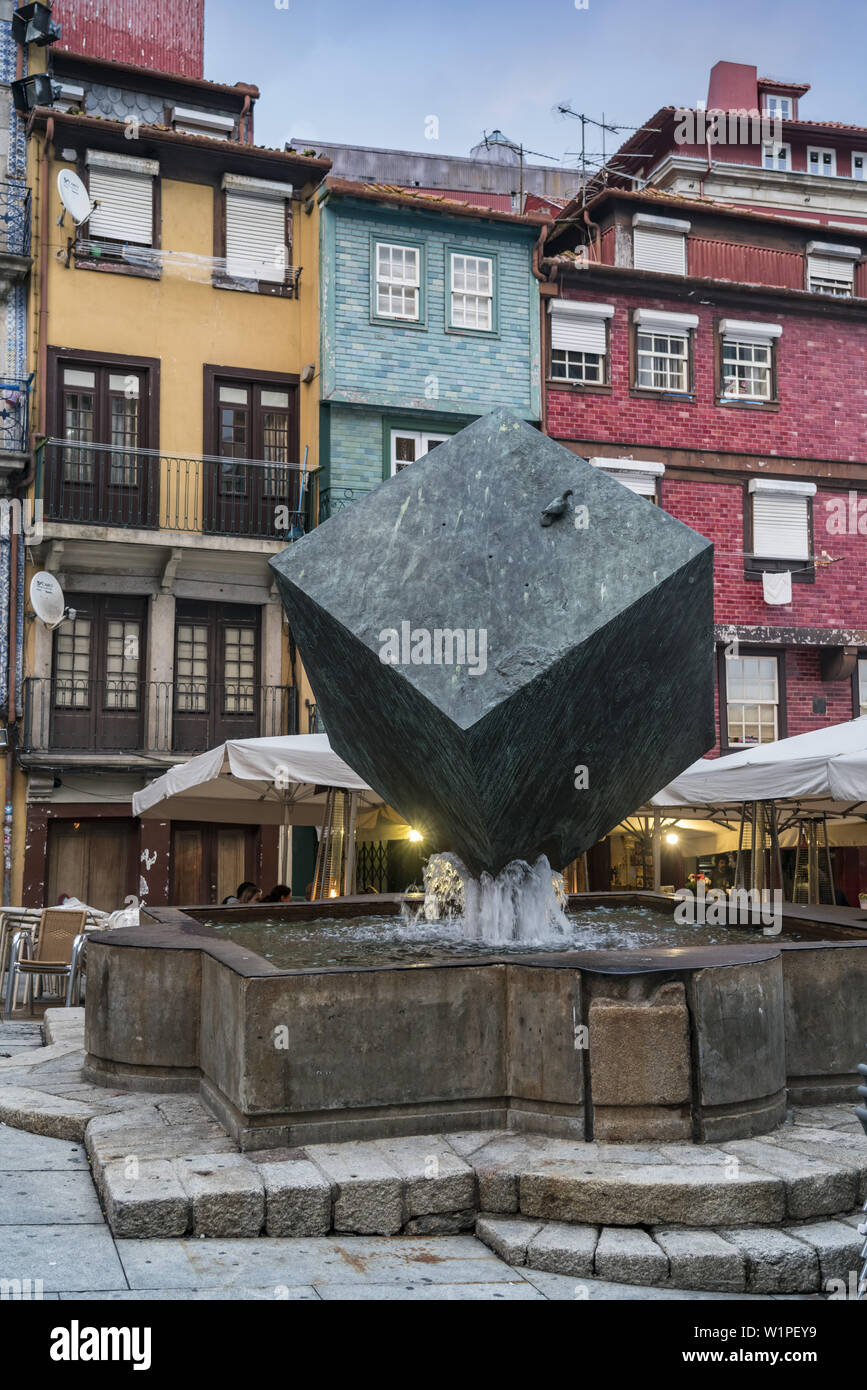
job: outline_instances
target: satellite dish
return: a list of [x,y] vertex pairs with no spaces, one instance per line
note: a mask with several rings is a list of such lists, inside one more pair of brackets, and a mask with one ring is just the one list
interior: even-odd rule
[[88,192],[79,176],[69,169],[62,169],[57,176],[57,186],[59,195],[64,208],[72,216],[74,223],[78,226],[89,218],[93,210],[93,206]]
[[35,573],[31,580],[29,593],[32,606],[38,618],[49,628],[57,627],[64,619],[67,613],[63,591],[55,576],[48,572],[43,571]]

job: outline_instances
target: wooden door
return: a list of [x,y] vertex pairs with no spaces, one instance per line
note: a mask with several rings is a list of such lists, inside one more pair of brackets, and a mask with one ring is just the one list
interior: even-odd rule
[[204,825],[179,822],[172,827],[172,879],[171,902],[176,906],[212,904],[219,905],[225,897],[234,896],[239,885],[245,880],[256,881],[258,827],[212,824]]
[[176,751],[202,752],[229,739],[255,737],[259,733],[261,690],[258,679],[259,661],[259,610],[252,606],[178,602],[176,613],[173,744]]
[[76,619],[61,625],[54,634],[52,698],[52,746],[56,748],[134,750],[143,747],[143,724],[146,685],[142,679],[147,603],[146,598],[87,595],[76,597]]
[[138,837],[137,825],[133,820],[108,818],[86,821],[55,821],[49,824],[46,905],[55,905],[62,894],[78,898],[90,906],[109,912],[123,907],[125,897],[135,889],[135,866]]
[[148,372],[125,365],[98,364],[88,359],[59,361],[58,397],[55,405],[56,435],[69,442],[58,451],[60,515],[70,519],[120,526],[145,527],[157,525],[159,462],[148,451]]
[[[287,383],[261,383],[217,378],[214,383],[211,430],[215,443],[214,453],[221,461],[205,465],[205,531],[275,537],[300,533],[300,476],[298,464],[297,388]],[[282,520],[280,509],[288,513],[288,523]]]

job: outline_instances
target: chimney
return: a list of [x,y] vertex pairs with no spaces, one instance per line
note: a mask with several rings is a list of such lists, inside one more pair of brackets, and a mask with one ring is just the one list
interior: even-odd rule
[[707,105],[709,110],[747,110],[752,111],[758,109],[757,68],[749,65],[734,63],[722,60],[716,63],[711,70],[708,91]]

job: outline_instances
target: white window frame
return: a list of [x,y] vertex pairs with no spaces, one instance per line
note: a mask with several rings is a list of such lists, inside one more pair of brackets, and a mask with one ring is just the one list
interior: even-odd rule
[[[832,147],[825,147],[807,146],[806,153],[806,172],[812,176],[821,175],[828,177],[836,177],[837,172],[836,159],[836,150]],[[822,167],[825,155],[831,155],[831,167],[829,172]],[[817,155],[820,167],[815,170],[811,168],[811,155]]]
[[[852,150],[850,158],[850,177],[856,181],[867,182],[867,151],[856,151]],[[855,173],[855,160],[859,158],[862,162],[860,175]]]
[[782,120],[789,120],[793,118],[794,102],[792,97],[766,93],[763,96],[763,114],[772,117],[778,117]]
[[[744,652],[740,657],[726,656],[725,661],[726,688],[725,692],[726,746],[730,748],[748,747],[777,741],[779,737],[779,717],[780,695],[779,658],[774,655]],[[764,662],[773,666],[773,694],[771,699],[761,699],[761,689],[757,699],[733,698],[730,689],[730,682],[733,676],[745,683],[749,678],[756,682],[770,681],[770,672],[762,672],[760,664]],[[744,738],[732,739],[732,712],[740,710],[739,721],[742,736],[747,723],[747,711],[755,711],[754,723],[759,733],[759,738],[754,740]],[[770,721],[762,718],[762,712],[772,709],[773,727],[773,739],[765,739],[761,737],[763,729],[769,727]],[[747,663],[755,664],[755,671],[747,670]],[[742,668],[734,675],[735,666]],[[740,693],[745,697],[745,689]]]
[[[419,322],[421,310],[421,249],[417,246],[405,243],[380,240],[374,240],[374,317],[378,319],[391,319],[401,322]],[[414,291],[414,312],[402,312],[391,309],[386,310],[380,307],[380,287],[387,292],[390,301],[392,290],[400,289],[405,297],[407,291]],[[406,255],[410,252],[415,258],[415,279],[394,275],[393,252],[402,252],[406,271]],[[389,251],[389,274],[380,276],[380,249]]]
[[[786,172],[791,172],[792,164],[791,145],[786,142],[771,142],[762,144],[762,169]],[[779,156],[783,155],[783,164],[779,163]],[[769,157],[773,161],[769,165],[767,162]]]
[[859,709],[859,715],[867,715],[867,659],[863,658],[859,658],[857,664],[857,678]]
[[[492,332],[494,328],[494,284],[495,264],[492,256],[457,250],[449,250],[449,327],[460,331],[479,332]],[[478,289],[456,288],[455,281],[458,260],[464,262],[464,275],[469,269],[467,262],[475,262],[477,276],[479,266],[485,262],[488,267],[489,293],[485,294]],[[477,319],[480,306],[487,306],[487,323],[468,324],[455,322],[455,307],[458,296],[467,301],[475,301]]]
[[412,438],[420,449],[412,463],[416,463],[426,456],[432,446],[447,442],[453,435],[439,431],[392,428],[390,438],[390,459],[392,476],[406,468],[411,466],[410,462],[398,461],[396,455],[398,438]]
[[657,503],[659,482],[665,471],[665,465],[657,462],[630,458],[598,457],[591,457],[589,461],[591,465],[615,479],[635,494],[646,498]]
[[[810,504],[817,491],[816,484],[792,479],[776,479],[752,478],[747,488],[752,497],[752,555],[759,560],[791,560],[796,562],[796,568],[802,567],[811,560],[810,543]],[[800,534],[784,535],[781,541],[774,533],[774,516],[762,516],[762,511],[772,511],[774,507],[784,512],[784,525],[788,528],[797,527]]]
[[[614,315],[614,306],[600,303],[559,299],[549,299],[548,308],[550,320],[550,345],[549,380],[558,383],[588,385],[607,385],[608,365],[608,334],[606,324]],[[555,353],[559,354],[557,364],[566,367],[562,375],[554,375]],[[598,376],[586,374],[595,370]]]
[[[720,399],[728,401],[767,402],[774,400],[774,380],[775,374],[774,343],[782,334],[782,325],[741,320],[722,319],[719,324],[721,381],[720,386]],[[749,376],[756,378],[761,373],[766,373],[766,391],[750,394],[727,386],[725,353],[730,346],[738,349],[735,365],[744,367],[744,381]],[[767,354],[764,362],[754,357],[757,351]]]

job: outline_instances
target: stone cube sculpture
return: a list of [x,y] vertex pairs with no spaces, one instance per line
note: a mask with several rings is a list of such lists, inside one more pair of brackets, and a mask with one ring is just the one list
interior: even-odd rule
[[272,559],[283,602],[332,745],[342,758],[424,836],[428,847],[454,851],[474,874],[544,853],[556,869],[573,860],[714,744],[712,544],[647,500],[502,409],[478,420]]

